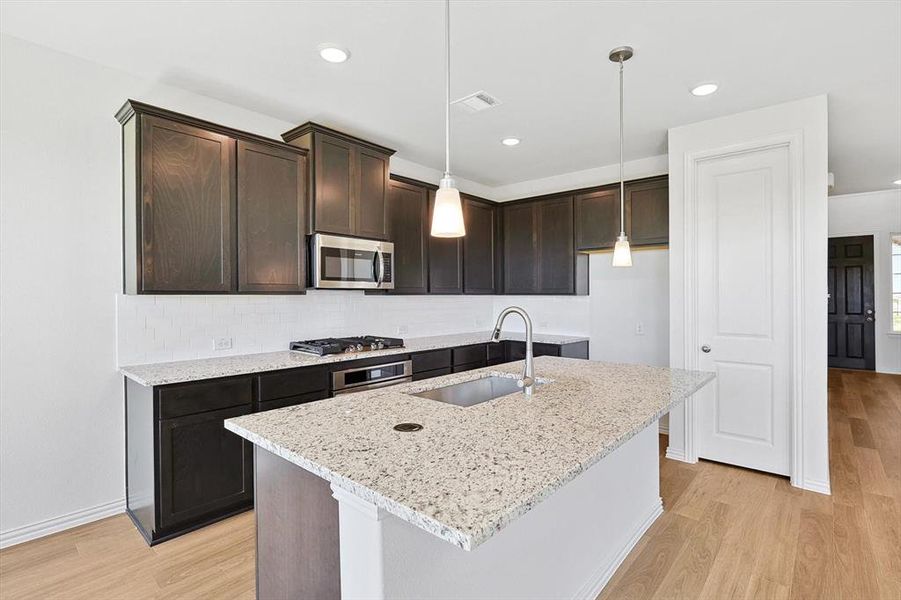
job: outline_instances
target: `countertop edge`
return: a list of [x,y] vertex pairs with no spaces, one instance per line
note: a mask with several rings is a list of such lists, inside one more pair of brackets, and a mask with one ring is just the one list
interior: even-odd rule
[[[406,342],[414,346],[371,352],[366,352],[338,355],[331,355],[318,361],[315,355],[295,353],[299,358],[307,358],[310,362],[293,365],[285,364],[281,361],[276,365],[263,363],[230,368],[225,366],[215,369],[207,366],[214,361],[249,361],[256,357],[261,358],[270,355],[277,355],[294,352],[286,350],[201,358],[178,361],[118,366],[117,370],[119,374],[145,387],[150,387],[278,371],[327,365],[356,360],[401,354],[411,354],[480,343],[480,341],[471,341],[449,340],[441,343],[438,338],[462,338],[466,336],[483,337],[486,344],[491,333],[477,331],[433,336],[411,338]],[[533,343],[557,344],[562,345],[573,343],[590,342],[589,336],[543,333],[534,335]],[[170,369],[177,374],[151,377],[141,372],[154,369]],[[502,336],[501,341],[522,341],[520,332],[511,332]],[[185,374],[185,370],[204,369],[196,374]],[[418,340],[425,345],[420,348],[414,347]],[[435,338],[433,342],[424,341]]]

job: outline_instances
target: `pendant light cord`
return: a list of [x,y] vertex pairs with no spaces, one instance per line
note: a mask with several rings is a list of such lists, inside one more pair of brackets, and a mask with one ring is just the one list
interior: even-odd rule
[[450,177],[450,129],[449,125],[450,97],[450,0],[445,0],[445,52],[446,56],[445,69],[445,145],[446,154],[445,177]]
[[623,93],[623,59],[620,55],[619,66],[619,82],[620,126],[620,185],[621,207],[621,235],[625,237],[624,212],[624,154],[623,150],[624,126],[623,108],[624,104]]

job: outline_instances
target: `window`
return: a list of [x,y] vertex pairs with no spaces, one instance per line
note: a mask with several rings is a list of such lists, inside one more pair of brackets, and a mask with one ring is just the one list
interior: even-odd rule
[[896,234],[892,236],[892,330],[895,332],[901,332],[901,234]]

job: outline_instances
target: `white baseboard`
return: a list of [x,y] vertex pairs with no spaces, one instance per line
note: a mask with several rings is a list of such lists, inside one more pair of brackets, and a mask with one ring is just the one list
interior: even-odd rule
[[688,462],[686,454],[683,449],[678,449],[668,446],[665,455],[666,458],[682,462]]
[[4,548],[42,537],[124,512],[126,507],[125,498],[117,500],[32,524],[0,532],[0,548]]
[[805,479],[800,487],[805,490],[827,495],[831,495],[831,489],[830,482],[828,481],[815,480]]
[[669,429],[668,424],[664,424],[661,420],[658,424],[658,429],[659,433],[664,434],[669,434]]
[[662,499],[658,499],[652,507],[647,516],[633,533],[628,542],[613,558],[608,564],[600,566],[574,596],[575,599],[595,600],[613,576],[616,571],[636,545],[644,534],[663,512]]

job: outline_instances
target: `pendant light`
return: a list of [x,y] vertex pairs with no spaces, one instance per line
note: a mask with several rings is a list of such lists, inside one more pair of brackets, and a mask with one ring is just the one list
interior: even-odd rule
[[449,0],[445,0],[445,151],[445,170],[437,191],[433,211],[431,229],[431,235],[437,237],[452,238],[465,236],[465,231],[460,194],[450,172],[450,127],[449,123],[450,99],[450,4]]
[[633,49],[629,46],[621,46],[613,49],[608,56],[611,61],[619,63],[619,95],[620,137],[620,181],[621,227],[620,235],[616,238],[612,262],[612,267],[631,267],[632,263],[630,247],[625,231],[624,206],[624,166],[623,143],[624,134],[623,117],[623,63],[633,56]]

